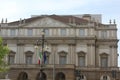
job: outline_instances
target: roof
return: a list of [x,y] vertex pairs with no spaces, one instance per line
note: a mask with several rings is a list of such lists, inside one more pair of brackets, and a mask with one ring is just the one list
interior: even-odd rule
[[55,15],[45,15],[43,16],[39,16],[33,17],[26,19],[24,19],[20,21],[21,20],[17,21],[16,21],[8,23],[8,25],[19,25],[20,23],[21,21],[21,23],[25,22],[26,23],[30,23],[39,19],[46,18],[44,17],[49,17],[55,20],[59,20],[58,21],[68,24],[66,23],[72,23],[79,24],[88,23],[88,20],[82,19],[84,18],[80,18],[68,15],[69,16],[65,15],[67,16]]

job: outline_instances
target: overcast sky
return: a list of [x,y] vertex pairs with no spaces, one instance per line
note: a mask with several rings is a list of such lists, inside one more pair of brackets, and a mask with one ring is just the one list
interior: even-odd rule
[[[108,23],[110,19],[112,19],[110,20],[116,19],[116,23],[119,25],[117,25],[118,31],[118,39],[120,38],[119,33],[120,35],[120,8],[119,10],[120,6],[120,0],[0,0],[0,19],[5,18],[3,19],[7,18],[9,22],[17,20],[21,19],[19,18],[25,19],[23,18],[28,18],[32,15],[38,15],[49,14],[47,15],[56,14],[56,15],[63,14],[70,14],[68,15],[75,14],[102,14],[102,22],[104,23]],[[120,45],[118,48],[118,52],[120,55]],[[120,65],[120,56],[119,58],[119,67]]]

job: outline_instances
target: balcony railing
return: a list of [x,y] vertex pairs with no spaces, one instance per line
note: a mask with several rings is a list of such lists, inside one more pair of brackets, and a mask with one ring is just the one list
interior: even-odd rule
[[103,71],[107,70],[105,71],[116,70],[120,70],[120,68],[118,67],[78,67],[77,65],[76,69],[85,70],[102,70],[100,71],[105,70]]
[[[69,69],[73,69],[86,70],[102,70],[100,71],[104,70],[109,71],[114,70],[118,70],[116,71],[120,70],[120,68],[118,67],[82,67],[76,66],[73,64],[59,65],[61,64],[56,64],[55,63],[55,68],[62,68],[66,69],[64,68]],[[36,64],[14,64],[9,66],[11,67],[9,68],[40,68],[40,65]],[[53,64],[44,64],[42,68],[53,68],[54,66]]]
[[[14,64],[10,65],[10,68],[40,68],[41,65],[35,64]],[[55,64],[55,69],[56,68],[74,68],[76,67],[72,64],[62,65]],[[42,65],[43,67],[41,68],[53,68],[54,66],[53,64],[49,64],[47,65],[46,64]]]

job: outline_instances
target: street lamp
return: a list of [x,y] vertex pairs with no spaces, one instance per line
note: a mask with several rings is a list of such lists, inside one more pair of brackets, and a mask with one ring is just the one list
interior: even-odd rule
[[[37,46],[34,47],[39,50],[38,48],[40,48],[38,46],[40,42],[41,44],[41,49],[42,47],[41,53],[38,54],[43,54],[42,55],[42,59],[40,60],[42,60],[40,64],[40,72],[38,77],[37,80],[45,80],[43,71],[43,67],[42,69],[44,62],[43,61],[44,57],[43,59],[45,52],[44,54],[45,48],[45,33],[44,28],[41,34],[42,34],[41,40],[37,40]],[[40,56],[41,55],[39,55],[39,56]]]
[[117,74],[116,70],[112,70],[112,78],[115,80],[116,80],[116,72]]

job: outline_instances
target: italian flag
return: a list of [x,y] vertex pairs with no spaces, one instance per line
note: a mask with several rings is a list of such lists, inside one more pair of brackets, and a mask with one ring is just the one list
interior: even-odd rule
[[40,54],[37,56],[39,56],[38,60],[38,64],[41,64],[42,62],[42,52],[37,53]]

